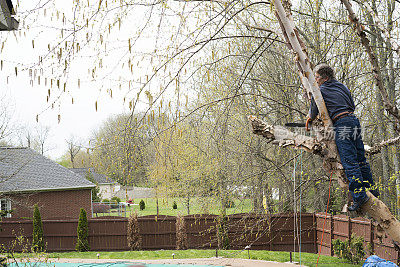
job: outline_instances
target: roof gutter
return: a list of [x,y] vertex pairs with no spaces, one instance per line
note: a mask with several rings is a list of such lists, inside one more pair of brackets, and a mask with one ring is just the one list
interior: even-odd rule
[[54,188],[49,188],[31,189],[22,190],[10,191],[0,191],[0,193],[5,193],[9,194],[20,193],[39,192],[59,191],[69,190],[82,189],[91,189],[97,186],[95,185],[90,185],[86,186],[74,187]]

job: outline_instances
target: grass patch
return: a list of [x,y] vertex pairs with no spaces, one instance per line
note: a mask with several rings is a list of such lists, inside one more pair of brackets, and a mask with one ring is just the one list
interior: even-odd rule
[[[153,215],[157,215],[157,206],[155,198],[146,198],[148,199],[143,199],[145,203],[145,209],[140,211],[139,205],[133,205],[129,207],[126,207],[126,212],[118,213],[117,209],[112,209],[110,213],[104,213],[94,214],[94,217],[109,216],[124,216],[128,217],[133,213],[137,212],[138,216]],[[158,198],[159,212],[160,215],[166,215],[177,216],[179,213],[183,215],[188,215],[187,208],[184,203],[185,199],[181,198]],[[190,202],[190,214],[200,214],[204,213],[209,214],[220,214],[218,203],[212,198],[193,198]],[[244,213],[249,213],[252,209],[252,200],[244,198],[245,199],[234,199],[235,207],[231,208],[227,208],[227,214]],[[173,204],[175,200],[177,204],[177,209],[173,209]],[[141,199],[134,199],[134,203],[138,204]]]
[[[166,259],[172,259],[172,253],[175,253],[175,259],[200,258],[208,258],[216,256],[216,250],[158,250],[156,251],[134,251],[112,252],[74,252],[52,253],[47,254],[49,258],[72,258],[93,259],[97,259],[97,253],[99,253],[101,259],[132,259],[137,260]],[[250,259],[284,262],[288,262],[290,258],[290,252],[255,250],[250,250]],[[359,266],[346,263],[341,259],[333,257],[320,255],[319,266]],[[248,251],[231,250],[218,250],[218,256],[228,258],[239,258],[248,259]],[[301,253],[302,265],[309,266],[316,266],[318,255],[309,253]],[[293,253],[293,260],[299,262],[299,253]]]

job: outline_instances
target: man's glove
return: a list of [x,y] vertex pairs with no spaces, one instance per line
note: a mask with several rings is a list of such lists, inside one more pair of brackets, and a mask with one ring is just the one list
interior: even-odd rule
[[306,125],[305,124],[306,131],[310,131],[309,125],[310,127],[312,123],[312,119],[311,118],[307,116]]

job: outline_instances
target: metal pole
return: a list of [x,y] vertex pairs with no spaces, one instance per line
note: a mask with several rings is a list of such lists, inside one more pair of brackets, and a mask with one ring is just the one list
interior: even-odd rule
[[300,160],[300,184],[299,182],[300,188],[300,200],[299,205],[300,213],[299,211],[300,217],[300,222],[299,226],[300,230],[299,241],[299,262],[301,267],[301,249],[302,241],[301,237],[302,231],[302,195],[302,177],[303,173],[302,168],[302,151],[301,149]]

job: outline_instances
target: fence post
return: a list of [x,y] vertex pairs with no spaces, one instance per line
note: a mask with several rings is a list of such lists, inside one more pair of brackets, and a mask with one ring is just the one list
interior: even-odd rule
[[333,245],[334,229],[334,217],[332,213],[330,216],[330,256],[333,256],[334,254],[333,246],[332,243]]

